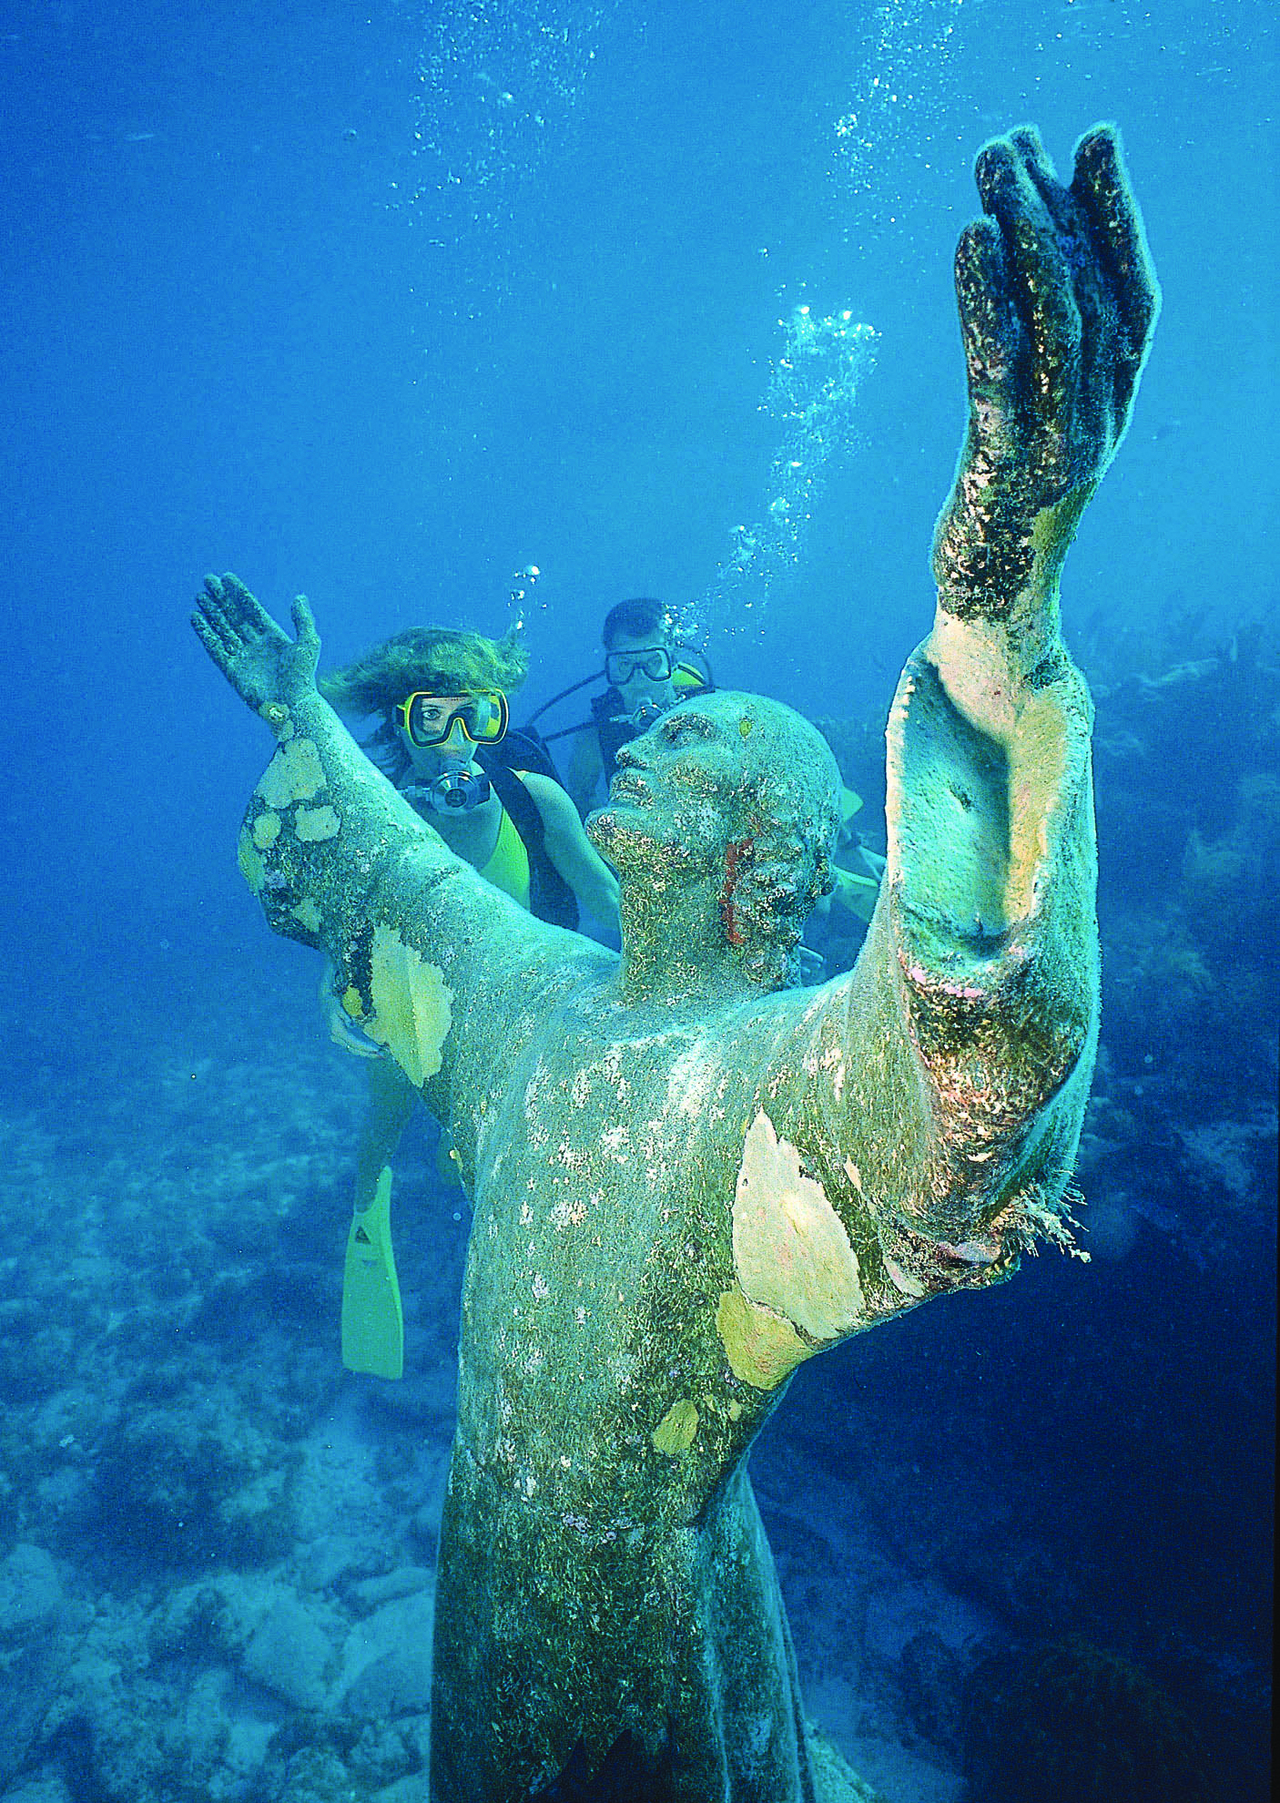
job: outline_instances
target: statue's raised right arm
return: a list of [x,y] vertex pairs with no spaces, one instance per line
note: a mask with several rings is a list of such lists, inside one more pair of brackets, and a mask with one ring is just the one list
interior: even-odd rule
[[1065,1204],[1097,1042],[1098,980],[1089,695],[1059,636],[1058,576],[1081,514],[1124,436],[1158,309],[1158,292],[1113,127],[1097,126],[1079,142],[1070,187],[1058,183],[1033,128],[1021,128],[983,148],[975,169],[986,218],[965,228],[956,257],[956,285],[968,373],[969,424],[951,493],[932,546],[938,593],[933,632],[906,664],[888,724],[888,864],[875,919],[841,1005],[816,1011],[807,1064],[839,1073],[838,1094],[822,1097],[827,1132],[803,1133],[814,1090],[780,1111],[807,1143],[843,1144],[841,1159],[821,1158],[823,1181],[843,1191],[843,1218],[862,1221],[910,1296],[998,1274],[1038,1234],[1065,1240]]
[[292,604],[296,638],[291,640],[236,576],[207,577],[191,621],[206,650],[247,705],[265,721],[277,739],[277,750],[250,801],[238,844],[241,870],[275,931],[328,953],[334,969],[334,990],[350,1017],[392,1056],[451,1133],[465,1180],[470,1181],[476,1133],[506,1070],[485,1054],[488,1035],[449,1031],[454,1022],[503,1022],[503,1046],[514,1057],[553,1000],[599,964],[616,964],[615,956],[582,937],[537,920],[458,858],[359,748],[314,684],[320,640],[305,596]]

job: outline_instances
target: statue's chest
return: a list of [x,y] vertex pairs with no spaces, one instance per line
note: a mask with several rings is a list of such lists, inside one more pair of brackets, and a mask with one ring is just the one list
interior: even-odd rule
[[731,1078],[693,1035],[661,1031],[616,1042],[585,1031],[541,1048],[487,1125],[478,1163],[467,1306],[491,1321],[554,1316],[565,1325],[608,1318],[624,1340],[647,1332],[654,1311],[669,1308],[688,1288],[708,1289],[730,1269],[734,1177]]

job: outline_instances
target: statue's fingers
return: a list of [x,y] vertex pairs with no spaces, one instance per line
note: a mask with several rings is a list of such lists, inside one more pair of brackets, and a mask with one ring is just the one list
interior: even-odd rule
[[1063,281],[1068,283],[1079,319],[1078,336],[1072,371],[1071,437],[1078,452],[1105,444],[1113,430],[1114,387],[1111,354],[1115,309],[1092,221],[1072,190],[1062,186],[1034,126],[1017,127],[1009,136],[1021,159],[1023,171],[1036,190],[1053,225],[1064,266]]
[[211,639],[220,645],[225,657],[234,657],[243,647],[243,637],[230,617],[226,594],[216,578],[205,578],[204,594],[195,599],[198,615]]
[[300,593],[293,600],[291,614],[298,645],[310,651],[313,656],[318,656],[320,648],[320,639],[308,598]]
[[232,572],[224,572],[221,581],[227,617],[248,641],[281,634],[278,624],[242,581]]
[[258,606],[256,598],[241,579],[234,572],[226,571],[221,578],[221,586],[229,597],[233,598],[241,605]]
[[1022,171],[1035,188],[1055,224],[1060,223],[1059,200],[1066,194],[1057,177],[1053,163],[1043,145],[1038,129],[1032,124],[1013,128],[1007,135],[1007,140],[1017,154]]
[[1026,334],[1012,297],[1006,249],[1000,232],[991,220],[972,221],[961,233],[955,257],[955,286],[971,394],[1014,404],[1020,383],[1025,377]]
[[196,605],[208,620],[215,622],[224,635],[229,629],[229,618],[231,603],[220,579],[213,575],[206,575],[203,580],[203,593],[196,598]]
[[1146,353],[1160,307],[1160,293],[1139,209],[1126,173],[1118,131],[1113,125],[1095,126],[1077,145],[1071,193],[1089,224],[1126,336],[1126,362],[1131,366],[1134,380]]
[[1080,340],[1080,316],[1073,291],[1072,276],[1056,223],[1027,166],[1026,155],[1039,145],[1038,135],[1023,127],[1019,133],[990,142],[979,155],[974,171],[985,211],[995,219],[1004,240],[1009,265],[1011,295],[1029,332],[1035,389],[1054,409],[1062,403],[1064,382],[1075,369]]
[[197,609],[190,616],[191,624],[210,658],[224,673],[228,672],[231,659],[234,655],[224,639],[211,623],[206,613]]
[[1010,131],[1009,140],[1019,155],[1023,172],[1035,189],[1051,223],[1061,257],[1059,272],[1072,284],[1078,306],[1082,299],[1095,301],[1099,274],[1094,267],[1096,252],[1091,233],[1091,222],[1083,212],[1073,191],[1062,185],[1035,126],[1023,126]]

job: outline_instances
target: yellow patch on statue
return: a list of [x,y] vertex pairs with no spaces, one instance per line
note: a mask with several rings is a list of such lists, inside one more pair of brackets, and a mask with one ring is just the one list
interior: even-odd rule
[[745,739],[750,736],[753,729],[753,722],[749,716],[744,716],[740,718],[739,727],[740,736]]
[[444,984],[442,971],[403,941],[395,930],[382,924],[375,929],[372,946],[370,990],[373,1014],[363,1030],[376,1042],[387,1046],[415,1088],[441,1068],[441,1049],[450,1027],[453,992]]
[[307,897],[291,909],[292,914],[309,932],[318,933],[323,923],[318,905],[313,898]]
[[324,774],[315,742],[309,739],[293,739],[279,748],[257,786],[256,793],[269,808],[281,810],[296,801],[311,799],[325,783]]
[[354,1019],[360,1018],[364,1011],[363,1003],[359,990],[353,985],[349,985],[341,997],[341,1005],[349,1016]]
[[296,729],[290,717],[288,708],[282,703],[268,701],[258,710],[261,716],[272,728],[281,742],[294,738]]
[[265,881],[265,867],[262,857],[255,847],[248,828],[243,828],[238,836],[237,851],[237,859],[239,867],[252,893],[256,896],[260,894]]
[[672,1405],[652,1434],[652,1444],[657,1451],[673,1458],[688,1450],[693,1443],[698,1426],[699,1414],[696,1406],[690,1399],[682,1398]]
[[273,811],[265,810],[253,821],[252,835],[255,846],[260,850],[267,850],[278,838],[280,830],[280,816]]
[[797,1148],[777,1135],[768,1114],[758,1111],[746,1136],[733,1207],[733,1258],[738,1281],[748,1300],[778,1312],[817,1341],[829,1341],[850,1330],[865,1312],[857,1258],[842,1224],[820,1184],[802,1172]]
[[789,1322],[754,1304],[736,1286],[721,1295],[716,1315],[716,1325],[731,1369],[736,1377],[758,1389],[770,1391],[783,1381],[797,1365],[812,1354],[813,1349],[804,1342]]
[[338,834],[340,827],[339,817],[332,807],[326,805],[315,808],[298,808],[295,818],[295,829],[298,839],[304,842],[319,842],[333,838]]
[[1067,787],[1068,725],[1061,703],[1052,691],[1033,694],[1020,708],[1016,742],[1010,747],[1009,770],[1010,817],[1009,850],[1004,899],[1006,917],[1013,920],[1026,918],[1034,909],[1039,875],[1049,855],[1049,828],[1061,814],[1063,793]]

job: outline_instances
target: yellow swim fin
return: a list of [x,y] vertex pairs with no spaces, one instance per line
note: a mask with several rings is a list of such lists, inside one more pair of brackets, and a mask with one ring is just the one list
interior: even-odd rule
[[861,797],[842,782],[841,787],[841,817],[843,825],[847,825],[851,820],[861,809],[863,805]]
[[868,875],[857,873],[839,865],[834,865],[833,870],[836,881],[835,898],[862,922],[870,924],[879,894],[880,882]]
[[391,1169],[385,1166],[380,1173],[373,1198],[366,1210],[356,1210],[351,1223],[344,1270],[341,1321],[341,1351],[343,1366],[352,1371],[399,1379],[403,1372],[403,1314],[390,1229]]

